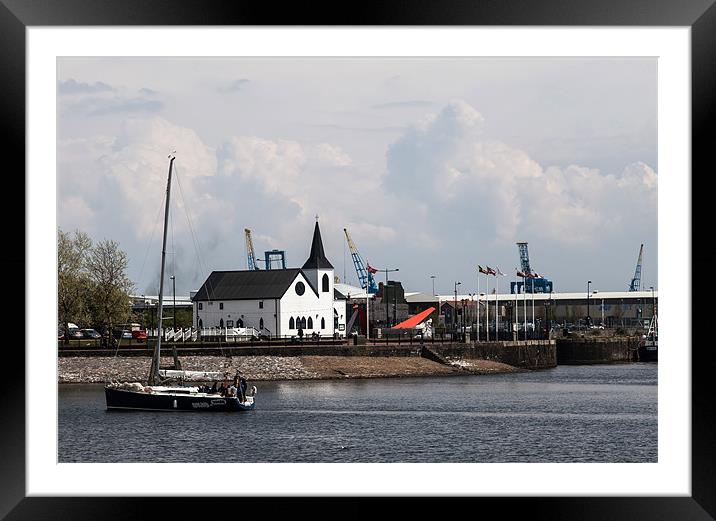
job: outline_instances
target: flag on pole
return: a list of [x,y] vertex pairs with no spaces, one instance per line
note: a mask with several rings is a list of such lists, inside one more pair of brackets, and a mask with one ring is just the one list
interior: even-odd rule
[[496,271],[496,275],[502,276],[506,276],[505,274],[500,271],[499,266]]
[[486,266],[487,274],[493,275],[497,275],[496,271],[488,266]]
[[482,267],[483,266],[478,265],[478,268],[479,272],[487,275],[490,274],[489,271]]
[[523,277],[523,278],[527,276],[524,272],[518,270],[516,273],[517,276],[519,277]]
[[367,264],[367,271],[372,274],[377,273],[378,270],[374,268],[369,264]]

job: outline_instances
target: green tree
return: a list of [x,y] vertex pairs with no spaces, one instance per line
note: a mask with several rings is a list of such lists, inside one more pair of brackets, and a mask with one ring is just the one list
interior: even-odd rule
[[88,310],[87,293],[90,283],[86,267],[87,256],[92,247],[92,242],[88,235],[76,229],[73,235],[58,228],[57,242],[58,248],[57,264],[58,268],[58,319],[65,333],[65,343],[69,343],[69,331],[67,326],[68,322],[74,322],[85,326],[88,318]]
[[114,325],[128,321],[130,310],[130,293],[134,285],[126,275],[128,260],[126,253],[119,248],[119,244],[109,239],[98,243],[91,249],[87,258],[87,270],[92,284],[90,296],[90,309],[93,319],[93,323],[111,334]]

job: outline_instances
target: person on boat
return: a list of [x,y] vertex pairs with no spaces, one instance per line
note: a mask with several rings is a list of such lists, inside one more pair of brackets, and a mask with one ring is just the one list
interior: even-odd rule
[[223,381],[218,389],[218,393],[222,396],[225,396],[226,390],[227,389]]
[[246,397],[247,383],[246,379],[242,377],[240,377],[240,387],[239,385],[240,393],[240,400],[242,403],[244,402]]
[[208,392],[213,394],[217,392],[217,382],[214,382],[213,386],[210,388]]
[[227,392],[227,396],[232,397],[238,396],[237,395],[237,386],[236,388],[232,382],[232,385],[228,388]]
[[299,341],[302,341],[303,337],[303,329],[299,327],[298,331]]

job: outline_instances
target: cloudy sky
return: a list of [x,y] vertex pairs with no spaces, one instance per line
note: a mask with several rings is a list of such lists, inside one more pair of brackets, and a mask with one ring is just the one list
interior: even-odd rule
[[[288,266],[300,266],[307,257],[316,214],[319,218],[326,252],[341,280],[358,283],[342,229],[348,228],[365,261],[378,268],[399,268],[405,290],[431,292],[433,274],[437,293],[452,293],[455,281],[461,281],[463,294],[476,290],[476,264],[490,265],[512,275],[519,262],[516,241],[528,241],[532,268],[553,280],[556,291],[583,291],[589,278],[599,291],[625,291],[633,274],[640,243],[645,244],[642,286],[657,285],[657,61],[651,58],[482,58],[478,59],[306,58],[64,58],[58,60],[58,226],[66,230],[81,229],[97,240],[114,239],[128,254],[137,293],[157,294],[164,196],[169,153],[175,149],[177,181],[173,185],[168,271],[175,270],[178,295],[199,287],[211,269],[246,269],[244,228],[251,228],[257,255],[274,248],[286,250]],[[502,278],[501,288],[515,277]]]

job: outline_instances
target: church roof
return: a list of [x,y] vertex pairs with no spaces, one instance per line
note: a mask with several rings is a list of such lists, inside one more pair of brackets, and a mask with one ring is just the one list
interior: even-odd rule
[[319,268],[324,269],[333,269],[332,265],[328,260],[325,255],[318,223],[317,221],[314,230],[313,239],[310,252],[309,257],[303,266],[303,269],[315,269]]
[[[203,300],[255,300],[281,298],[302,270],[295,267],[295,269],[252,270],[230,271],[216,271],[212,272],[202,286],[192,298],[192,301]],[[317,292],[308,278],[304,275],[309,287],[318,296]]]

